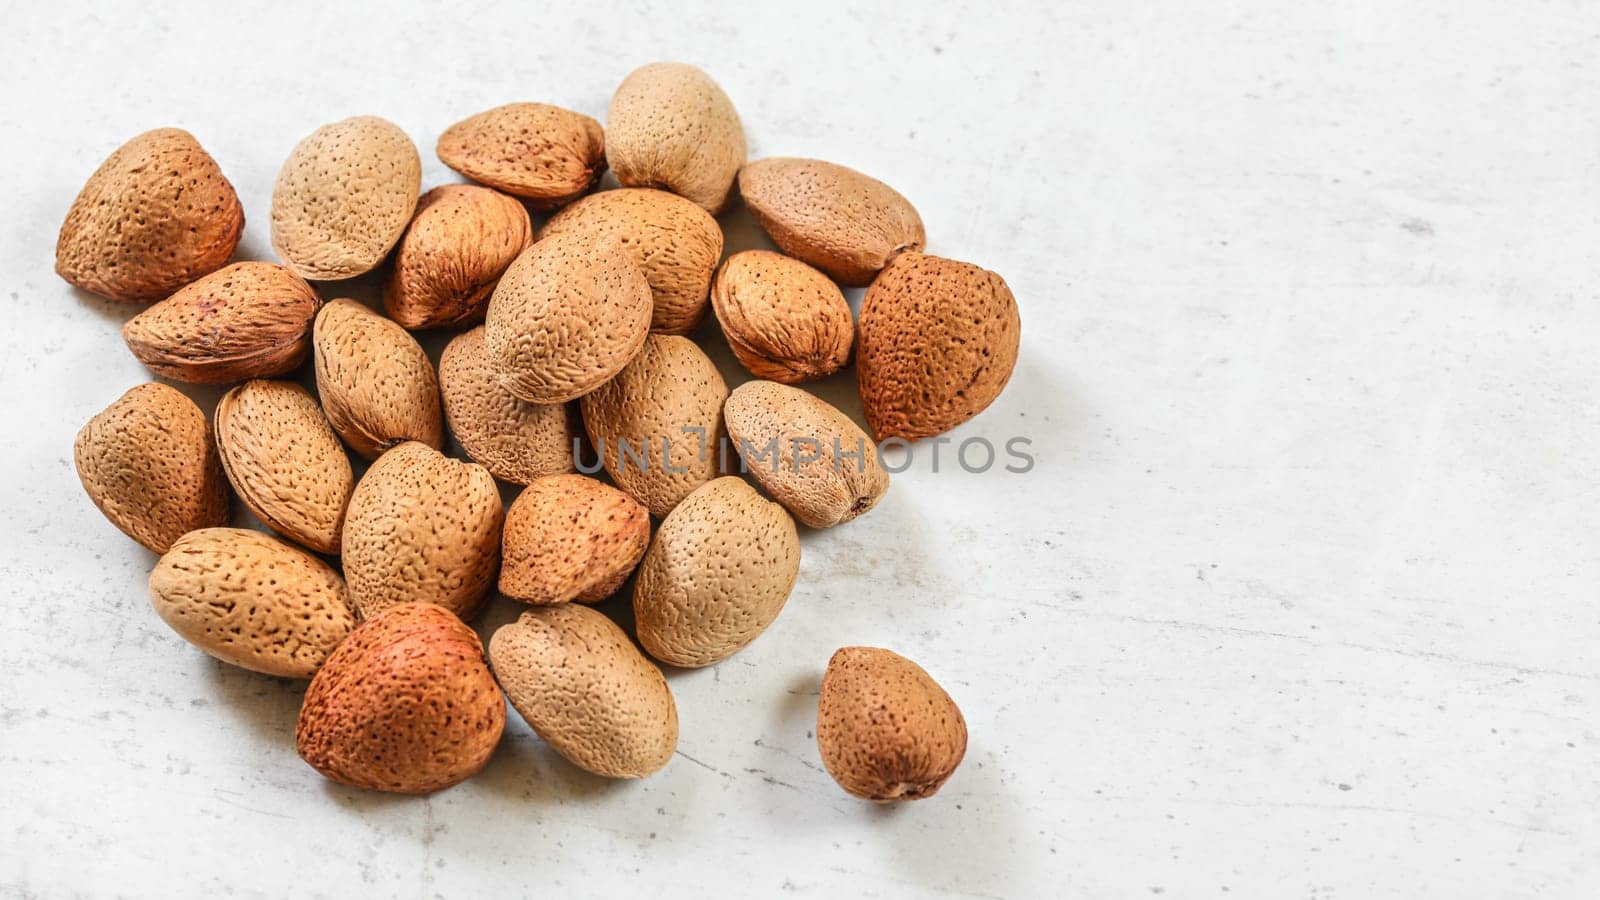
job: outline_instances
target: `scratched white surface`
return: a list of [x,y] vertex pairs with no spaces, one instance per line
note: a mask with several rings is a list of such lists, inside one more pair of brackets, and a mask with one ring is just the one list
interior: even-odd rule
[[[818,3],[697,7],[598,0],[563,11],[511,4],[268,4],[237,10],[7,2],[0,31],[5,339],[1,484],[0,892],[6,895],[591,896],[1594,896],[1600,879],[1600,112],[1600,7],[1583,2],[1084,3],[846,11]],[[128,310],[75,293],[50,272],[58,222],[87,173],[126,137],[159,125],[192,129],[239,188],[249,215],[243,254],[265,257],[269,186],[288,149],[315,126],[350,114],[379,113],[405,126],[424,150],[426,185],[453,179],[428,152],[445,125],[501,101],[548,100],[601,116],[613,86],[633,66],[658,57],[698,62],[719,78],[742,112],[754,155],[821,155],[885,177],[920,206],[934,250],[1003,272],[1020,300],[1026,336],[1012,387],[954,438],[1030,436],[1038,466],[1026,475],[930,472],[926,445],[877,510],[854,525],[806,536],[801,584],[773,629],[716,669],[671,676],[683,722],[681,755],[650,781],[608,784],[554,758],[516,718],[482,777],[426,800],[372,795],[328,784],[296,758],[291,737],[301,687],[215,664],[170,633],[147,607],[143,581],[154,559],[106,524],[80,492],[69,456],[75,430],[144,374],[117,336]],[[968,759],[937,799],[887,810],[848,799],[820,769],[812,736],[816,683],[832,649],[851,642],[891,646],[922,662],[959,700],[972,729]],[[725,217],[735,248],[758,240],[738,212]],[[848,378],[822,390],[853,410]]]

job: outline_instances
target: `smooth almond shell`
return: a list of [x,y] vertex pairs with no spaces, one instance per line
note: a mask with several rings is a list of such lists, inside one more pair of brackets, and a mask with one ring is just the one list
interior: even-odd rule
[[581,236],[560,236],[536,242],[511,265],[493,293],[486,321],[486,347],[505,391],[529,403],[554,404],[578,398],[609,380],[639,352],[649,328],[653,303],[649,284],[631,256],[614,242],[592,244]]
[[233,528],[207,528],[186,533],[158,562],[149,578],[150,599],[157,613],[180,636],[217,659],[259,673],[288,678],[310,678],[334,650],[356,628],[356,617],[346,598],[343,579],[316,556],[255,531]]
[[483,326],[454,337],[446,347],[440,360],[439,375],[445,414],[451,431],[470,459],[486,467],[498,480],[525,485],[540,477],[575,471],[575,442],[583,432],[575,404],[535,404],[521,400],[504,389],[488,358]]
[[679,722],[673,696],[660,670],[640,653],[625,632],[604,615],[587,607],[565,605],[532,609],[495,632],[488,647],[492,667],[513,707],[546,742],[567,759],[587,771],[610,778],[640,778],[663,768],[676,750]]
[[257,380],[235,388],[220,398],[215,413],[215,433],[222,465],[237,494],[254,515],[275,532],[320,553],[339,554],[344,513],[355,482],[351,464],[314,396],[293,382]]
[[820,690],[816,735],[821,757],[830,775],[851,795],[882,802],[920,799],[934,795],[960,764],[967,746],[967,728],[960,710],[946,692],[917,664],[886,649],[848,646],[837,651],[829,662]]
[[971,264],[918,253],[907,253],[897,258],[866,291],[857,328],[857,372],[864,413],[871,430],[880,442],[891,437],[911,440],[940,434],[968,421],[988,406],[1005,388],[1016,362],[1020,338],[1020,319],[1014,297],[1001,276]]
[[752,250],[734,254],[721,265],[711,289],[711,301],[723,333],[737,359],[748,371],[760,378],[791,384],[827,376],[841,370],[848,362],[855,337],[851,309],[839,288],[827,276],[802,262],[770,251]]
[[846,167],[813,159],[771,158],[750,163],[739,172],[739,188],[745,204],[782,251],[811,265],[845,285],[864,286],[900,252],[921,250],[926,244],[925,228],[915,208],[901,195],[878,180]]
[[707,483],[684,500],[663,522],[637,573],[633,599],[639,641],[655,659],[677,666],[699,667],[726,659],[760,635],[777,617],[793,588],[799,570],[800,547],[794,522],[781,506],[764,499],[742,479],[729,476]]
[[499,588],[501,594],[528,603],[545,605],[569,602],[592,603],[614,594],[643,557],[650,540],[649,512],[625,493],[584,475],[552,475],[532,482],[516,497],[506,514]]
[[344,523],[342,558],[350,596],[364,618],[412,600],[437,604],[464,619],[472,616],[480,607],[495,578],[499,560],[503,510],[496,484],[486,469],[478,465],[454,460],[423,444],[409,442],[384,453],[361,478],[351,496]]
[[60,276],[77,287],[117,301],[148,302],[164,298],[178,288],[223,266],[232,257],[244,229],[243,209],[233,187],[213,159],[188,132],[172,127],[141,133],[113,152],[89,178],[70,208],[57,239],[55,269]]
[[76,468],[86,493],[107,518],[124,533],[155,553],[165,553],[179,537],[195,529],[226,525],[229,517],[228,487],[206,417],[193,401],[169,386],[149,382],[130,389],[112,405],[91,419],[77,435],[74,451]]
[[517,199],[487,188],[468,185],[444,185],[422,196],[415,216],[399,244],[383,288],[384,305],[389,317],[407,329],[464,327],[482,322],[492,292],[504,270],[532,241],[532,225],[527,211]]
[[442,162],[470,179],[525,199],[540,210],[558,207],[586,193],[598,182],[606,167],[604,134],[599,122],[587,116],[543,103],[513,103],[494,108],[452,125],[440,137],[435,151]]
[[704,71],[683,63],[661,62],[644,65],[628,75],[614,94],[607,115],[607,158],[613,172],[623,187],[660,188],[685,197],[714,215],[725,207],[735,177],[746,158],[746,142],[740,119],[730,99]]
[[436,449],[443,447],[443,424],[439,388],[435,371],[420,343],[400,326],[353,300],[343,299],[330,301],[316,317],[313,334],[316,383],[325,413],[336,433],[358,454],[370,460],[404,441],[418,441]]
[[308,280],[340,280],[357,276],[378,267],[401,236],[417,207],[421,172],[420,156],[410,138],[396,125],[379,117],[361,116],[323,126],[300,142],[285,161],[273,190],[271,212],[271,243],[284,262]]
[[653,516],[662,517],[698,487],[719,475],[720,443],[723,435],[722,408],[729,391],[715,365],[689,338],[651,334],[638,356],[611,380],[583,398],[580,404],[586,431],[615,483],[646,506]]
[[429,603],[411,603],[393,608],[363,623],[336,649],[309,684],[299,715],[295,739],[299,755],[326,777],[343,784],[366,789],[415,794],[436,791],[466,780],[485,766],[503,734],[506,702],[488,667],[477,635],[448,611]]
[[745,459],[746,467],[766,492],[804,524],[818,529],[848,522],[873,507],[888,489],[889,477],[879,459],[873,441],[850,418],[826,402],[802,390],[768,381],[751,381],[734,390],[725,404],[725,423],[732,442]]
[[650,328],[653,332],[684,335],[694,330],[704,317],[711,280],[723,250],[723,232],[714,218],[697,204],[667,191],[625,188],[592,194],[563,209],[541,228],[540,238],[576,231],[598,242],[616,237],[640,267],[653,293],[653,313]]
[[303,363],[311,348],[312,325],[322,301],[305,280],[285,267],[263,262],[240,262],[198,279],[125,323],[122,334],[133,355],[160,376],[181,381],[210,384],[222,384],[289,373]]

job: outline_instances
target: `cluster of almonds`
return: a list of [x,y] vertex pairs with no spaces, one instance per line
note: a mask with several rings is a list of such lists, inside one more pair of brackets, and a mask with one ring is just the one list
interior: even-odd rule
[[[69,211],[57,244],[57,272],[74,285],[112,299],[153,304],[125,324],[128,348],[158,376],[182,382],[231,385],[210,421],[191,399],[160,382],[136,386],[82,428],[75,461],[87,494],[116,526],[161,557],[149,578],[153,607],[178,634],[221,661],[275,676],[311,679],[296,728],[299,755],[330,779],[364,788],[423,793],[464,781],[486,764],[503,731],[505,698],[557,752],[600,776],[641,777],[662,768],[678,743],[677,709],[661,670],[593,603],[616,593],[631,574],[638,643],[659,662],[688,668],[716,664],[754,640],[780,613],[798,576],[797,520],[817,529],[849,521],[874,506],[889,484],[869,438],[842,412],[791,384],[841,371],[854,351],[865,416],[876,439],[934,436],[974,416],[999,395],[1015,364],[1020,326],[1014,299],[996,274],[924,253],[924,227],[914,207],[883,183],[837,164],[782,157],[747,163],[742,125],[727,95],[697,67],[659,62],[634,71],[616,91],[603,128],[590,117],[536,102],[500,106],[451,126],[437,142],[440,160],[476,183],[440,186],[419,197],[421,163],[411,139],[383,118],[357,117],[321,127],[292,150],[273,191],[270,234],[281,263],[230,261],[243,229],[242,205],[215,162],[186,131],[159,129],[129,140],[94,173]],[[963,758],[966,724],[951,698],[916,664],[888,650],[847,646],[831,658],[821,690],[816,735],[825,767],[849,793],[882,801],[932,795]],[[783,254],[748,250],[725,259],[717,220],[734,186]],[[738,361],[760,378],[730,392],[712,361],[687,337],[711,306]],[[385,263],[382,315],[351,299],[324,301],[307,281],[341,281]],[[493,590],[530,606],[483,647],[468,621]],[[708,447],[764,448],[777,439],[777,459],[748,467],[765,497]],[[409,329],[459,329],[436,369]],[[581,434],[597,448],[612,484],[575,472]],[[277,536],[228,526],[232,493]],[[838,285],[869,285],[856,323]],[[288,379],[310,355],[317,395]],[[446,422],[472,463],[444,456]],[[507,510],[495,479],[525,486]],[[623,188],[592,193],[608,166]],[[372,463],[358,481],[346,448]],[[535,232],[528,208],[555,213]]]

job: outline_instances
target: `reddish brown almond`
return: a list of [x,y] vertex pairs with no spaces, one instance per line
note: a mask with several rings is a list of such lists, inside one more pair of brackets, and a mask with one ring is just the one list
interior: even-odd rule
[[90,420],[77,435],[74,456],[79,477],[88,496],[115,526],[151,551],[164,554],[180,536],[195,529],[226,525],[229,517],[228,488],[206,418],[194,402],[166,384],[150,383],[131,388],[116,402]]
[[215,412],[215,434],[223,466],[236,492],[253,514],[272,530],[319,553],[338,554],[345,509],[355,483],[350,462],[315,398],[297,384],[283,381],[252,381],[233,389],[221,398]]
[[527,211],[516,199],[486,188],[467,185],[445,185],[423,194],[416,215],[399,245],[383,289],[384,306],[390,317],[407,329],[462,327],[482,322],[490,295],[504,270],[532,241],[532,227]]
[[1020,338],[1020,320],[1014,297],[1001,276],[970,264],[918,253],[905,253],[890,264],[865,293],[857,330],[857,371],[865,418],[878,441],[893,437],[911,440],[941,434],[973,418],[990,404],[1006,386],[1016,362]]
[[916,210],[903,196],[879,181],[847,167],[812,159],[771,158],[747,164],[739,173],[739,188],[746,205],[782,251],[814,266],[841,283],[856,286],[865,285],[900,252],[922,250],[926,241],[924,226]]
[[299,367],[310,351],[312,323],[322,302],[307,282],[285,267],[263,262],[241,262],[196,280],[128,321],[123,328],[124,339],[135,356],[158,375],[180,381],[211,384],[222,384],[287,373]]
[[722,407],[729,390],[714,364],[689,338],[651,334],[640,353],[617,376],[583,398],[580,404],[586,430],[614,482],[661,518],[698,487],[720,473],[720,447],[723,434]]
[[291,678],[310,678],[334,650],[356,628],[356,617],[346,598],[343,579],[317,557],[255,531],[232,528],[206,528],[184,534],[159,561],[148,579],[151,601],[158,614],[178,634],[213,657],[258,673]]
[[451,430],[470,459],[485,466],[499,480],[525,485],[540,477],[572,472],[575,468],[576,441],[581,434],[581,424],[574,404],[539,405],[518,399],[503,388],[488,360],[483,326],[456,336],[446,347],[440,360],[439,373],[445,413]]
[[316,317],[313,334],[316,383],[329,423],[350,448],[370,461],[389,448],[411,439],[437,449],[443,447],[443,427],[438,381],[431,362],[415,338],[397,324],[353,300],[341,299],[328,303]]
[[611,168],[622,186],[664,189],[687,198],[714,215],[722,210],[731,192],[733,180],[746,157],[746,143],[739,116],[726,94],[704,71],[685,63],[659,62],[643,66],[629,74],[614,94],[607,116],[608,143],[605,151]]
[[74,201],[61,228],[56,248],[56,272],[71,284],[113,300],[148,302],[165,297],[181,286],[223,266],[233,254],[244,228],[243,210],[234,189],[211,157],[186,130],[166,128],[142,133],[116,150],[91,176]]
[[347,119],[321,127],[296,145],[281,169],[272,194],[271,245],[285,263],[307,279],[336,280],[356,277],[377,267],[400,238],[416,208],[420,186],[421,161],[412,140],[395,124],[379,117],[366,116]]
[[503,562],[499,578],[499,592],[509,597],[533,604],[592,603],[614,594],[637,565],[649,543],[649,513],[627,494],[586,476],[571,474],[536,479],[515,499],[506,515],[503,543]]
[[651,289],[635,261],[613,241],[595,244],[579,235],[553,237],[539,241],[522,254],[505,273],[493,294],[486,320],[485,340],[491,366],[498,372],[501,385],[509,393],[527,402],[546,404],[561,403],[585,395],[613,377],[637,354],[648,332],[652,310]]
[[606,168],[604,135],[599,122],[587,116],[543,103],[513,103],[494,108],[454,124],[440,136],[435,152],[444,164],[473,180],[527,200],[538,209],[556,208],[588,192],[598,181]]
[[919,665],[886,649],[847,646],[833,654],[821,685],[816,734],[821,757],[829,773],[850,794],[879,802],[921,799],[934,795],[960,764],[967,746],[966,722],[953,700]]
[[496,483],[484,467],[454,460],[421,443],[407,442],[385,453],[365,472],[351,496],[343,530],[343,561],[350,597],[365,618],[402,603],[420,601],[438,604],[466,620],[476,613],[493,584],[499,560],[503,511]]
[[409,603],[392,609],[365,622],[335,650],[310,683],[299,716],[296,734],[298,755],[328,778],[353,787],[403,793],[427,793],[455,785],[477,773],[486,765],[503,733],[505,700],[485,662],[482,645],[473,631],[444,609],[428,603]]
[[694,330],[704,317],[711,278],[723,250],[723,234],[715,219],[695,203],[669,192],[645,189],[625,189],[599,192],[569,206],[543,225],[540,238],[575,232],[599,243],[608,238],[617,238],[642,270],[653,294],[653,314],[650,329],[654,332],[684,335]]
[[753,250],[734,254],[722,264],[711,289],[711,300],[724,335],[739,362],[755,376],[787,384],[819,378],[837,372],[847,364],[854,339],[854,327],[850,309],[840,289],[821,272],[797,260],[767,251]]

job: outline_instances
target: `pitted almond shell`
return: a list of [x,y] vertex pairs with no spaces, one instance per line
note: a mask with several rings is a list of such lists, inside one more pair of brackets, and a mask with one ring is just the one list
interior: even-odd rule
[[506,514],[499,585],[501,594],[527,603],[547,605],[569,602],[592,603],[614,594],[637,565],[649,545],[649,511],[625,493],[586,476],[567,473],[533,480],[515,499]]
[[961,763],[967,747],[967,728],[960,710],[942,687],[917,664],[887,649],[848,646],[837,651],[829,662],[820,690],[816,737],[824,766],[840,786],[853,795],[880,802],[912,800],[933,796]]
[[734,178],[746,159],[746,142],[740,119],[729,97],[704,71],[684,63],[656,62],[637,68],[624,79],[612,99],[606,118],[607,139],[606,154],[612,170],[623,187],[660,188],[685,197],[714,215],[721,211],[729,198]]
[[838,286],[822,273],[800,261],[770,251],[752,250],[731,255],[722,265],[711,288],[711,301],[723,333],[740,364],[757,377],[789,384],[815,379],[838,372],[847,364],[855,337],[851,310]]
[[518,200],[488,188],[469,185],[444,185],[424,194],[412,221],[397,248],[383,288],[384,305],[389,317],[407,329],[452,328],[481,323],[491,294],[505,268],[532,242],[532,228],[528,212]]
[[399,325],[353,300],[340,299],[329,302],[316,317],[313,333],[316,384],[325,413],[334,430],[356,453],[370,460],[404,441],[418,441],[436,449],[443,447],[443,425],[437,376],[430,360],[416,339]]
[[541,477],[572,472],[576,466],[576,442],[583,431],[575,404],[534,404],[519,399],[504,389],[488,359],[483,326],[454,337],[446,347],[440,360],[439,373],[445,414],[451,431],[470,459],[486,467],[499,480],[525,485]]
[[542,103],[513,103],[493,108],[452,125],[441,136],[435,149],[442,163],[473,180],[524,199],[541,210],[562,206],[590,190],[605,171],[605,138],[599,122],[585,115]]

